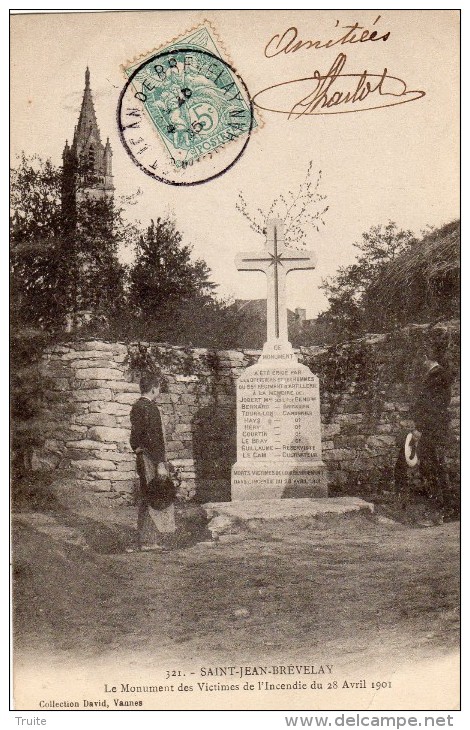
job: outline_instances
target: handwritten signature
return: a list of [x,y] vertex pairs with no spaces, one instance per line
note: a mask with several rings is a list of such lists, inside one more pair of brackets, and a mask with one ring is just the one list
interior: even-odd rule
[[[287,114],[289,119],[309,115],[333,114],[357,112],[388,107],[413,101],[426,96],[423,90],[408,90],[406,83],[402,79],[389,75],[386,67],[381,74],[369,73],[366,69],[361,73],[342,73],[348,57],[340,52],[326,75],[315,69],[313,76],[279,83],[257,92],[252,101],[258,108],[278,113]],[[302,94],[299,100],[299,88]]]
[[[298,29],[294,26],[290,27],[282,34],[275,34],[267,43],[264,50],[264,54],[267,58],[271,58],[280,54],[294,53],[302,49],[316,49],[329,48],[336,45],[352,44],[368,42],[387,41],[390,35],[390,31],[380,36],[377,30],[371,31],[355,22],[353,25],[348,25],[342,26],[342,30],[347,30],[339,38],[326,40],[298,40]],[[381,17],[380,14],[374,22],[373,25],[377,24]],[[339,26],[339,20],[337,20],[335,28]],[[358,34],[357,31],[363,31]]]

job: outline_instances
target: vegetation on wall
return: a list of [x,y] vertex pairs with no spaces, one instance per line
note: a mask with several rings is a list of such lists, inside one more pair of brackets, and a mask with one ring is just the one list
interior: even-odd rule
[[359,252],[354,263],[346,267],[340,267],[336,275],[324,280],[323,285],[330,307],[318,317],[316,324],[326,335],[325,342],[343,342],[369,332],[389,332],[410,323],[424,323],[459,316],[460,257],[460,221],[455,221],[418,239],[408,230],[400,230],[394,222],[372,227],[355,246]]
[[420,384],[421,367],[424,353],[430,353],[449,368],[454,379],[458,373],[460,329],[456,328],[422,325],[416,325],[382,335],[356,339],[350,342],[333,345],[314,355],[302,356],[302,360],[320,379],[322,390],[329,395],[325,414],[328,421],[343,407],[345,397],[351,399],[350,410],[354,412],[354,404],[359,401],[368,418],[374,420],[383,410],[384,403],[390,396],[390,386],[403,398],[409,400],[413,398],[414,391]]
[[379,275],[367,292],[365,303],[366,311],[376,315],[372,322],[386,328],[392,317],[398,326],[411,322],[417,323],[448,319],[460,316],[460,221],[454,221],[428,233],[411,248],[384,266]]

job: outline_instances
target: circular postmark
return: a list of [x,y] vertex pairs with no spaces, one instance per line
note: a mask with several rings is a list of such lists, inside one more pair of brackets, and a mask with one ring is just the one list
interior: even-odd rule
[[119,99],[117,117],[121,141],[132,160],[143,172],[164,183],[176,185],[195,185],[210,181],[228,171],[242,155],[248,143],[255,123],[251,99],[246,85],[234,69],[220,57],[201,49],[176,47],[153,55],[132,71]]

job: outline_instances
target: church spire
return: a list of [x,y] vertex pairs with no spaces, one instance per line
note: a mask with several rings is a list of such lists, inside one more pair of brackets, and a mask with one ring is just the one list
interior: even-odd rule
[[63,153],[62,206],[72,229],[75,227],[75,211],[77,202],[87,197],[96,199],[113,197],[114,189],[112,171],[112,151],[108,139],[106,146],[102,144],[93,101],[90,80],[90,71],[88,66],[85,71],[85,84],[78,122],[74,129],[73,141],[70,147],[67,141]]
[[85,73],[85,86],[78,123],[74,136],[73,145],[79,157],[91,145],[101,145],[101,139],[94,106],[90,84],[90,72],[88,66]]
[[[65,234],[72,236],[82,228],[88,231],[90,223],[89,214],[98,214],[103,217],[102,223],[111,235],[112,219],[112,204],[114,193],[112,169],[112,150],[108,139],[106,145],[102,144],[92,96],[90,77],[90,68],[85,69],[85,82],[78,122],[75,127],[72,144],[66,141],[63,153],[62,184],[62,219]],[[68,331],[78,329],[90,320],[91,310],[86,307],[92,307],[87,292],[88,269],[95,264],[95,255],[92,249],[86,251],[82,249],[78,264],[73,305],[68,313]],[[90,207],[96,203],[100,203],[99,208]]]

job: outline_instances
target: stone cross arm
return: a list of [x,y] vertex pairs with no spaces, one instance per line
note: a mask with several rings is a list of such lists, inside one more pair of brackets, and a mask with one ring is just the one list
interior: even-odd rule
[[[284,249],[287,253],[278,257],[277,263],[278,267],[282,266],[284,274],[294,270],[311,270],[315,269],[317,260],[316,255],[312,252],[306,251],[304,252],[293,250]],[[266,249],[264,252],[242,252],[237,254],[235,260],[236,267],[240,271],[261,271],[268,274],[268,269],[276,263],[273,257],[266,258]],[[259,255],[263,253],[263,258]],[[258,259],[256,253],[258,253]]]

